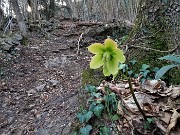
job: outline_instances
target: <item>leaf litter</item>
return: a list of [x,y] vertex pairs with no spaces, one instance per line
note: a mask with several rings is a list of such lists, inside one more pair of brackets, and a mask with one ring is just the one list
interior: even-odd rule
[[179,85],[171,86],[167,87],[165,82],[164,81],[154,80],[147,80],[142,84],[140,84],[138,80],[133,80],[133,88],[135,92],[135,95],[141,107],[149,118],[150,122],[154,122],[155,126],[154,130],[152,131],[145,129],[145,123],[143,123],[143,118],[136,105],[133,99],[129,89],[129,86],[126,80],[122,81],[120,81],[116,83],[112,82],[107,82],[103,81],[98,88],[99,90],[104,91],[104,87],[108,87],[114,92],[115,92],[119,99],[117,113],[121,116],[120,119],[116,125],[117,129],[121,132],[128,128],[129,129],[137,133],[145,135],[154,135],[159,133],[167,135],[176,135],[180,134],[180,99],[180,87]]

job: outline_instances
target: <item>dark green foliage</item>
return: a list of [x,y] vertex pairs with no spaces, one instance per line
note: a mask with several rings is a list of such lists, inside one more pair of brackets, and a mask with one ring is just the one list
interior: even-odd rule
[[82,123],[87,123],[93,115],[93,112],[91,111],[83,110],[82,112],[77,114],[77,117],[81,124]]
[[144,125],[144,129],[150,129],[148,130],[152,129],[152,125],[154,121],[154,119],[152,118],[147,118],[147,120],[146,120]]
[[105,127],[100,127],[100,135],[110,135],[110,129],[108,127],[104,126]]
[[86,126],[80,129],[80,131],[81,135],[89,135],[91,130],[92,130],[92,126],[90,125],[86,125]]
[[174,64],[164,66],[156,73],[156,77],[154,78],[159,79],[167,72],[167,71],[175,67],[180,67],[180,57],[171,55],[169,55],[159,58],[161,60],[166,60],[176,63]]
[[[128,74],[128,76],[130,76],[134,78],[137,78],[141,76],[141,77],[140,81],[142,82],[146,79],[151,80],[155,78],[155,74],[159,69],[158,67],[152,68],[148,65],[146,64],[142,64],[142,65],[139,69],[137,65],[138,65],[137,61],[133,59],[134,60],[129,61],[129,63],[127,64],[120,64],[119,67],[122,73],[124,74]],[[123,75],[122,76],[123,78]]]
[[[103,93],[94,86],[92,85],[86,85],[85,90],[88,92],[89,96],[88,101],[87,99],[88,105],[87,109],[81,108],[81,111],[77,114],[77,118],[81,125],[79,129],[72,134],[75,135],[79,133],[79,134],[84,135],[89,135],[90,133],[90,132],[94,126],[92,122],[94,120],[98,118],[98,119],[102,119],[103,118],[103,114],[108,114],[110,120],[115,121],[121,118],[120,117],[117,113],[116,115],[117,110],[118,100],[116,94],[111,91],[108,87],[105,87],[105,94]],[[108,128],[104,126],[100,126],[99,130],[101,135],[105,135],[107,134],[109,135],[110,131],[109,128]],[[85,125],[87,126],[84,126]]]

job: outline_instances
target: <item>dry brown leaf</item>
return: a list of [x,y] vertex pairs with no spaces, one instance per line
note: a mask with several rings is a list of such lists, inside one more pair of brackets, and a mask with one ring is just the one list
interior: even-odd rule
[[142,89],[151,93],[158,93],[163,91],[167,89],[166,85],[164,81],[152,80],[147,80],[143,83],[142,88]]
[[162,132],[164,132],[164,134],[167,134],[168,132],[167,128],[163,125],[156,119],[155,122],[158,128],[161,129]]
[[174,128],[176,129],[172,131],[171,130],[170,135],[180,135],[180,128],[178,127],[176,128]]
[[122,125],[117,125],[117,127],[118,131],[122,131]]
[[177,86],[173,87],[173,88],[171,97],[174,98],[178,98],[176,97],[180,96],[180,86]]
[[178,110],[177,109],[173,109],[173,113],[171,117],[169,126],[168,127],[168,132],[170,132],[172,128],[174,128],[177,122],[177,121],[180,117],[180,113],[176,111]]
[[167,124],[169,124],[172,114],[173,113],[168,112],[164,112],[164,116],[160,119],[163,121]]
[[120,101],[119,100],[118,105],[117,113],[121,115],[122,116],[124,116],[124,112],[122,102]]
[[158,105],[154,104],[145,103],[144,105],[143,103],[143,108],[142,108],[145,112],[146,110],[146,115],[152,116],[150,115],[156,113],[156,114],[159,113],[159,109]]
[[[139,103],[141,107],[142,108],[143,108],[143,104],[147,103],[152,104],[154,103],[151,103],[155,100],[152,99],[153,97],[147,94],[138,92],[135,92],[135,97],[136,95],[137,100]],[[137,107],[137,105],[136,105],[132,96],[130,96],[125,99],[127,100],[124,100],[124,101],[131,110],[133,112],[139,112],[139,109]]]

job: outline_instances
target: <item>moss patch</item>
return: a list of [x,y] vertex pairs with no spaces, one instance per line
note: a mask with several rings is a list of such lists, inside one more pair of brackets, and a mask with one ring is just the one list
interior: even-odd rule
[[105,78],[102,72],[102,68],[100,68],[95,70],[93,69],[85,69],[82,73],[82,87],[86,86],[87,84],[91,84],[97,86],[102,82],[102,80],[106,79]]

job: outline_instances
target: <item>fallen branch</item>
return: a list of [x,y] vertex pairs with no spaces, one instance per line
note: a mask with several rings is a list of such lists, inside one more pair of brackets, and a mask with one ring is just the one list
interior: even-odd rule
[[175,46],[175,48],[165,51],[158,50],[153,48],[149,48],[140,46],[129,45],[131,46],[128,46],[128,50],[130,48],[136,48],[141,49],[147,51],[153,51],[163,53],[171,53],[175,51],[178,47],[179,46]]
[[101,22],[79,22],[77,23],[76,24],[76,25],[81,26],[88,26],[99,25],[103,25],[105,23]]

